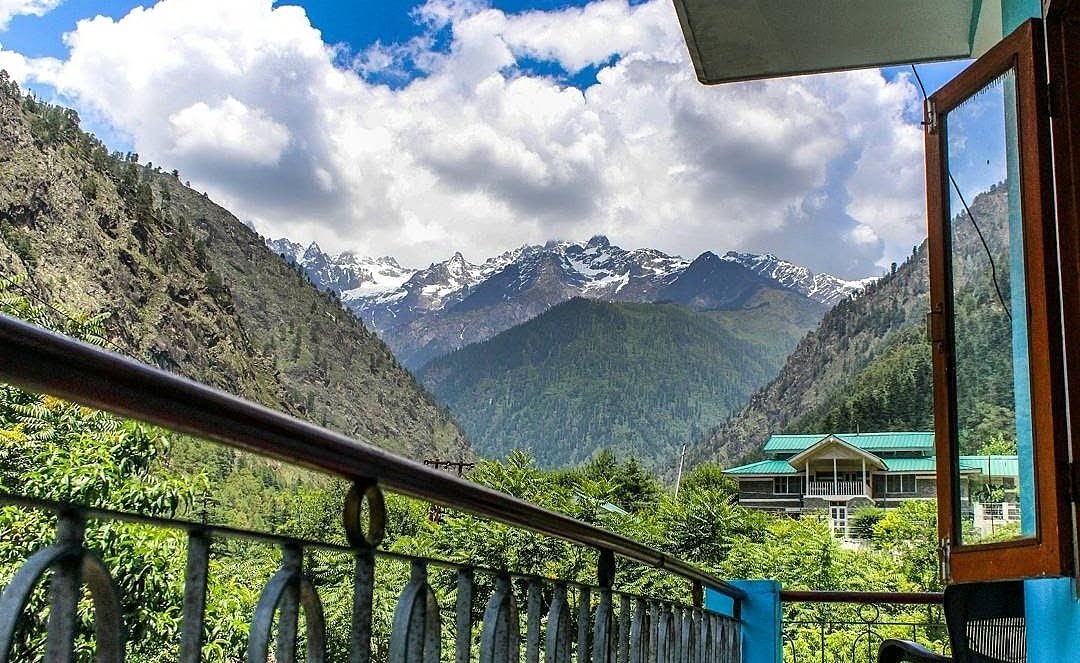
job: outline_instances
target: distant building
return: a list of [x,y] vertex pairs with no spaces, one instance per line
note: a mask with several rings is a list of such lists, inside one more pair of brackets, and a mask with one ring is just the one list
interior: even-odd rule
[[[771,436],[763,448],[765,460],[729,469],[724,473],[739,479],[739,505],[761,510],[796,515],[809,511],[828,511],[831,524],[839,536],[846,536],[849,516],[856,509],[863,506],[894,507],[907,500],[935,499],[937,489],[933,432],[877,432]],[[1017,457],[1013,456],[960,456],[962,508],[976,528],[987,533],[1007,522],[1019,522],[1016,482],[1018,474]]]

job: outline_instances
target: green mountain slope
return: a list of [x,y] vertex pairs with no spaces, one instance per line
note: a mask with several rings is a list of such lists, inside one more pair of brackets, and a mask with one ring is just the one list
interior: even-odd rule
[[502,456],[514,448],[530,448],[540,462],[548,466],[574,465],[590,457],[597,449],[608,448],[620,455],[631,454],[658,468],[669,465],[680,444],[694,440],[709,422],[728,414],[777,369],[798,338],[820,318],[825,307],[798,294],[777,289],[763,289],[740,310],[697,312],[675,304],[613,304],[577,298],[556,306],[531,321],[429,363],[418,376],[448,406],[483,456]]
[[[861,430],[926,430],[933,426],[931,348],[925,337],[925,314],[929,309],[927,248],[924,242],[905,263],[852,300],[842,302],[823,318],[818,328],[803,339],[773,381],[757,392],[739,413],[712,429],[689,453],[692,461],[715,460],[730,464],[753,455],[772,432],[809,433]],[[1009,345],[992,282],[986,253],[965,215],[954,222],[961,232],[955,244],[958,318],[965,320],[961,351],[979,359],[965,363],[960,380],[969,385],[959,409],[965,450],[975,450],[995,433],[1010,426],[1011,391],[993,386],[1011,383]],[[998,186],[975,197],[970,207],[993,252],[998,253],[1006,235],[1006,187]],[[999,277],[999,286],[1008,293],[1006,275]],[[997,265],[1005,264],[1004,255],[995,255]]]
[[45,302],[63,302],[73,310],[110,313],[106,325],[112,345],[134,357],[340,431],[416,457],[469,455],[468,444],[448,415],[396,361],[383,343],[344,310],[335,297],[320,293],[264,245],[263,240],[226,210],[182,184],[177,176],[138,164],[137,155],[110,155],[101,143],[79,130],[75,112],[23,98],[3,74],[0,89],[0,275],[25,280],[19,287]]

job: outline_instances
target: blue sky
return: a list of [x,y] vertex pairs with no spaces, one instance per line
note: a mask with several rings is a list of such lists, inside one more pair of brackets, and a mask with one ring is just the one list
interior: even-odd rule
[[[919,97],[906,67],[711,87],[697,85],[670,0],[442,0],[273,3],[269,0],[104,0],[0,0],[0,65],[37,94],[76,107],[86,127],[111,145],[172,170],[269,236],[316,242],[328,249],[394,256],[416,267],[461,251],[474,262],[522,244],[606,234],[623,247],[649,246],[691,257],[705,250],[769,251],[819,270],[856,278],[879,272],[893,260],[903,259],[925,234]],[[953,63],[919,67],[931,92],[963,66]]]

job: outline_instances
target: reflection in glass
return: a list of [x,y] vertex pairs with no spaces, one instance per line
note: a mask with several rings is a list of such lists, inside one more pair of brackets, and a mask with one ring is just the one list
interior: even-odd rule
[[952,180],[949,232],[954,336],[955,416],[960,479],[956,482],[963,525],[960,543],[969,544],[1035,535],[1032,442],[1026,289],[1025,285],[1014,72],[1010,70],[947,114],[948,166]]

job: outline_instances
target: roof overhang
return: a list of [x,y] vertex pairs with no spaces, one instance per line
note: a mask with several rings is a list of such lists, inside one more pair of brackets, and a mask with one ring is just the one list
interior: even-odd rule
[[879,66],[976,57],[1002,37],[1002,0],[673,0],[699,81],[707,84]]
[[835,446],[843,449],[853,456],[867,461],[870,466],[876,469],[885,470],[887,465],[881,458],[874,454],[859,448],[833,435],[829,435],[807,449],[788,459],[788,463],[794,467],[802,464],[823,453],[829,448]]

